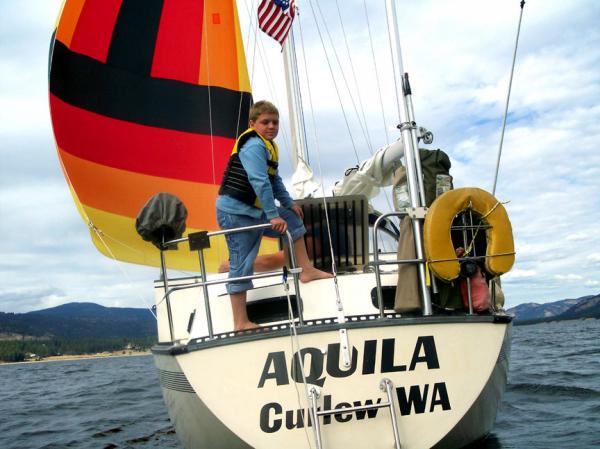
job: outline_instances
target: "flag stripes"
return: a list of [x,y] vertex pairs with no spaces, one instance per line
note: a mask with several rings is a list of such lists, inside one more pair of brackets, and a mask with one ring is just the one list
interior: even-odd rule
[[295,15],[295,4],[294,0],[262,0],[258,9],[258,21],[260,29],[277,41],[282,45],[287,37]]

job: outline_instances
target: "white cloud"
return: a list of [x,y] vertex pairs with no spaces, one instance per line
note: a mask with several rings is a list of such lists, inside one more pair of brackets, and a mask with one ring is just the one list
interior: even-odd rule
[[[600,165],[600,32],[596,23],[600,13],[600,3],[594,0],[570,2],[530,2],[526,3],[496,196],[506,204],[513,227],[517,254],[514,269],[502,278],[508,304],[582,296],[597,288],[600,277],[600,237],[596,229],[600,218],[600,197],[597,193]],[[49,40],[61,0],[0,0],[0,105],[0,231],[4,237],[0,262],[0,310],[24,311],[76,300],[88,300],[110,305],[143,306],[151,301],[155,269],[122,265],[128,276],[93,249],[85,225],[78,217],[56,159],[47,109],[47,63]],[[476,185],[491,191],[519,8],[500,0],[487,1],[461,0],[447,3],[436,1],[406,2],[399,17],[405,69],[410,72],[416,120],[435,133],[434,146],[444,148],[452,158],[456,186]],[[386,120],[382,121],[367,32],[362,21],[362,2],[349,0],[343,14],[359,83],[367,87],[362,98],[367,120],[358,119],[343,85],[340,91],[347,114],[343,117],[326,61],[311,59],[309,69],[316,124],[308,107],[305,112],[311,160],[315,174],[319,177],[314,137],[316,126],[326,186],[356,162],[355,148],[362,160],[370,155],[359,123],[367,122],[374,149],[386,142],[384,130],[395,140],[398,119],[387,50],[375,53],[381,82],[387,85],[382,93]],[[255,98],[273,98],[282,109],[284,122],[287,112],[278,45],[260,37],[270,65],[254,64]],[[307,4],[301,12],[306,54],[310,59],[324,55]],[[373,4],[370,16],[376,49],[387,49],[382,2]],[[320,2],[332,35],[341,31],[333,3]],[[282,155],[282,175],[290,178],[290,159]],[[335,41],[340,58],[345,56],[343,37]],[[350,84],[354,84],[349,63],[342,62]],[[289,148],[289,132],[281,137],[282,149]],[[265,71],[273,75],[275,87],[264,81]],[[239,12],[243,24],[249,21],[244,5]],[[247,54],[250,68],[253,64],[252,50]],[[353,135],[351,140],[346,130],[346,119]],[[303,85],[306,75],[301,67],[300,74]],[[386,206],[381,197],[375,204]],[[303,51],[297,50],[301,65]]]
[[529,270],[514,268],[516,269],[513,269],[505,275],[504,274],[503,279],[508,280],[520,279],[527,278],[532,278],[536,276],[537,276],[537,272],[534,270]]
[[585,233],[583,232],[580,232],[576,233],[567,235],[566,239],[569,241],[582,241],[587,239],[588,237],[589,236]]
[[574,274],[570,274],[564,275],[558,274],[553,276],[555,279],[561,281],[578,281],[583,279],[583,276]]

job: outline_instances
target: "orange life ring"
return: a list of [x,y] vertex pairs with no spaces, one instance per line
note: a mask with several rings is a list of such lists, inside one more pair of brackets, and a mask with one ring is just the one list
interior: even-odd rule
[[490,226],[486,229],[487,251],[486,249],[485,268],[490,274],[497,276],[508,272],[514,263],[515,256],[514,243],[511,224],[505,209],[501,203],[491,194],[479,188],[459,188],[445,193],[436,199],[429,209],[424,222],[424,243],[426,259],[433,273],[442,280],[450,281],[456,279],[460,272],[460,267],[451,238],[451,226],[454,219],[458,214],[470,208],[482,217],[482,222]]

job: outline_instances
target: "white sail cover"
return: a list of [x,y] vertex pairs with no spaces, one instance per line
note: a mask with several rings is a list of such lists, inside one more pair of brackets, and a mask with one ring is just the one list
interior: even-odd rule
[[399,162],[400,158],[404,156],[404,148],[401,140],[394,142],[394,143],[380,149],[369,159],[364,161],[359,164],[356,170],[348,170],[344,178],[334,186],[333,192],[335,196],[344,195],[354,195],[361,194],[366,196],[370,199],[375,197],[379,192],[381,187],[392,185],[393,176],[394,162]]
[[313,180],[314,176],[313,171],[303,158],[297,155],[296,168],[292,176],[292,180],[293,190],[296,198],[300,199],[323,196],[323,190],[320,184]]

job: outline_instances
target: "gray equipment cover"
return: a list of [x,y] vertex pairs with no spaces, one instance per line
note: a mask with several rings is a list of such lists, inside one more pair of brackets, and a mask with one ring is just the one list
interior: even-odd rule
[[181,238],[186,228],[187,209],[180,199],[169,193],[161,192],[150,198],[137,215],[136,222],[136,229],[138,233],[144,240],[153,243],[158,249],[176,249],[176,245],[173,245],[168,248],[162,248],[162,243],[171,240]]

